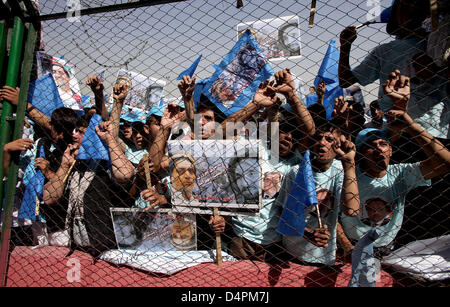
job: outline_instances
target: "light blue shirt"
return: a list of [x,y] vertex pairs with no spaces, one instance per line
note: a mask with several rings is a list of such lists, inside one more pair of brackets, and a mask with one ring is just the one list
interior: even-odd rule
[[[41,139],[37,139],[39,140],[36,140],[32,148],[26,151],[25,153],[21,154],[21,158],[19,163],[19,167],[21,168],[26,167],[25,169],[25,173],[23,179],[23,181],[24,185],[28,185],[29,181],[36,173],[35,161],[38,149],[37,147]],[[54,145],[52,144],[51,143],[50,151],[52,152],[56,149]]]
[[346,235],[351,239],[358,240],[364,236],[372,227],[361,222],[361,219],[365,217],[365,204],[368,199],[379,197],[388,202],[393,210],[389,223],[377,227],[380,231],[380,237],[374,243],[374,247],[380,247],[388,245],[393,241],[401,227],[404,213],[405,198],[408,192],[419,186],[429,186],[432,181],[424,179],[420,169],[420,162],[411,164],[397,164],[388,166],[386,175],[381,178],[372,178],[362,173],[357,168],[357,176],[360,200],[360,214],[355,217],[351,217],[343,215],[341,217],[342,226]]
[[447,79],[437,75],[427,84],[413,80],[411,80],[411,97],[407,107],[408,113],[414,121],[422,127],[428,133],[437,138],[441,138],[445,139],[449,138],[450,116],[450,102],[447,96],[445,87]]
[[[340,201],[343,178],[343,172],[342,163],[338,160],[334,160],[329,169],[321,173],[313,171],[314,181],[316,188],[318,203],[322,202],[324,205],[320,206],[320,212],[322,225],[327,225],[330,236],[327,248],[315,246],[303,237],[297,236],[289,236],[283,235],[283,244],[289,253],[301,260],[310,263],[319,263],[329,265],[334,265],[335,263],[337,245],[336,241],[337,233],[337,224],[340,211]],[[291,169],[284,182],[282,192],[277,200],[284,205],[292,188],[299,166],[296,166]],[[319,227],[319,223],[314,205],[305,210],[305,227],[313,230]],[[328,198],[328,206],[325,205]]]
[[378,93],[379,104],[381,109],[385,111],[392,109],[392,102],[390,98],[384,95],[383,90],[381,85],[386,81],[390,73],[391,73],[397,69],[400,70],[401,74],[412,77],[411,59],[413,55],[419,52],[426,52],[426,39],[416,38],[395,40],[376,47],[365,57],[359,66],[355,67],[352,71],[358,82],[360,84],[364,86],[379,80],[380,85]]
[[[271,244],[280,240],[280,236],[276,231],[276,229],[281,211],[280,203],[276,203],[276,194],[275,197],[262,199],[262,207],[260,211],[260,215],[248,217],[238,216],[232,218],[232,226],[235,234],[240,237],[243,237],[253,242],[263,245]],[[280,185],[285,176],[293,166],[301,162],[302,156],[297,150],[291,155],[285,159],[280,158],[277,164],[270,163],[270,153],[265,147],[263,148],[262,171],[263,175],[267,173],[274,172],[280,173]]]
[[147,150],[143,149],[138,149],[137,147],[133,146],[128,146],[127,144],[126,148],[125,155],[130,162],[134,165],[137,166],[144,155],[148,153]]

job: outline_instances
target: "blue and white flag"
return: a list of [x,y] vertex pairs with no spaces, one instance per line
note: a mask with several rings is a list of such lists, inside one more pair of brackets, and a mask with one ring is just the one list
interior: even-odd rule
[[389,18],[391,14],[392,8],[392,6],[389,7],[384,9],[383,9],[380,14],[369,14],[372,12],[367,13],[366,17],[368,18],[367,24],[376,23],[388,23]]
[[380,235],[379,231],[373,228],[363,236],[356,244],[352,253],[352,275],[348,287],[376,287],[376,278],[378,271],[375,261],[373,250],[373,243]]
[[[38,211],[38,215],[36,215],[36,201],[41,202],[43,195],[43,189],[45,178],[39,167],[35,167],[35,173],[29,180],[26,186],[22,202],[19,211],[18,218],[23,219],[35,221],[45,221],[44,217],[40,211]],[[39,157],[45,158],[44,146],[41,146],[40,151]],[[35,163],[35,160],[30,163]]]
[[334,99],[340,97],[338,96],[343,96],[343,89],[339,87],[338,69],[339,59],[339,50],[336,48],[334,40],[331,40],[329,45],[314,82],[315,87],[317,88],[320,81],[323,80],[326,84],[326,90],[324,95],[323,104],[325,108],[326,112],[326,119],[329,120],[332,118],[332,113],[334,109]]
[[313,205],[317,204],[317,198],[316,191],[310,159],[310,153],[308,149],[305,153],[294,182],[283,210],[277,228],[277,232],[283,235],[303,236],[305,225],[305,209]]
[[201,54],[189,67],[182,72],[181,72],[177,78],[177,80],[182,80],[182,77],[186,75],[188,75],[191,77],[194,75],[195,71],[197,68],[199,62],[202,56]]
[[49,73],[45,75],[31,82],[30,82],[27,101],[33,105],[37,109],[50,118],[54,110],[59,108],[64,107],[64,105],[59,95],[58,89],[52,75]]
[[227,116],[231,115],[247,105],[252,99],[261,82],[265,81],[273,75],[273,69],[269,62],[260,49],[250,30],[246,30],[232,49],[225,57],[218,66],[212,77],[208,79],[202,92],[212,102]]
[[95,127],[99,125],[102,120],[101,116],[97,114],[94,114],[91,119],[88,127],[83,137],[82,141],[76,160],[105,160],[110,161],[109,150],[105,143],[100,139],[95,130]]

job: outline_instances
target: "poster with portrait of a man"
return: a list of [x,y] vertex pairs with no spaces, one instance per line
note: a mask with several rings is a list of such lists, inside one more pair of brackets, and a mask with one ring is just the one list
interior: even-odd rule
[[201,92],[204,95],[212,102],[227,116],[235,113],[248,104],[253,98],[261,83],[270,78],[274,73],[272,67],[259,48],[258,45],[250,31],[245,31],[233,47],[222,60],[219,65],[215,66],[216,70],[212,76],[206,80]]
[[248,22],[237,24],[237,36],[240,37],[245,30],[250,29],[263,53],[267,59],[272,60],[293,59],[300,58],[301,54],[301,47],[299,21],[299,17],[294,15]]
[[168,142],[169,156],[170,191],[172,207],[175,212],[206,214],[213,214],[214,208],[218,208],[221,215],[258,215],[261,205],[263,181],[261,169],[261,145],[260,140],[174,140]]
[[154,209],[147,211],[135,208],[110,208],[117,245],[119,249],[128,249],[146,252],[186,251],[197,249],[197,235],[195,215],[189,214],[180,214],[174,213],[169,209]]
[[58,58],[47,54],[41,51],[36,52],[37,64],[37,77],[40,78],[49,73],[52,75],[58,90],[59,95],[65,107],[71,108],[75,110],[82,110],[83,108],[82,96],[80,93],[80,87],[75,75],[75,67],[73,63],[63,58]]
[[148,112],[153,107],[159,105],[163,96],[163,91],[166,84],[165,81],[150,77],[144,75],[136,72],[123,70],[119,70],[116,79],[115,83],[123,83],[129,90],[124,102],[124,109],[138,110],[142,112]]

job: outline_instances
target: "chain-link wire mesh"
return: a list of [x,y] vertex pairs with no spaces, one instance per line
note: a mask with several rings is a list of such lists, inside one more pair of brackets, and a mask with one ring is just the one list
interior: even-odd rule
[[[307,1],[162,1],[158,3],[110,0],[82,1],[39,1],[38,6],[42,18],[27,101],[23,138],[3,144],[5,175],[11,159],[19,159],[18,184],[12,220],[7,286],[111,285],[122,286],[375,286],[448,285],[448,254],[449,234],[448,211],[449,128],[450,118],[448,49],[448,4],[443,1]],[[18,90],[5,86],[0,90],[1,100],[17,105]]]

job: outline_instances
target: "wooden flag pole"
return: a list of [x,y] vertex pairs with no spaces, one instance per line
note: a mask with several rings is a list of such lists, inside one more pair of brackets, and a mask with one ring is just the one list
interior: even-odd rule
[[148,160],[148,156],[146,153],[144,156],[144,168],[146,180],[148,190],[151,186],[151,180],[149,166]]
[[316,210],[319,226],[319,228],[322,228],[322,223],[320,214],[319,205],[320,204],[316,204]]
[[64,185],[68,177],[76,162],[76,160],[74,160],[68,171],[63,180],[63,183]]
[[364,23],[359,25],[354,28],[358,29],[362,27],[373,23],[374,22],[372,22],[366,22]]
[[[216,233],[216,253],[217,265],[220,266],[222,265],[222,261],[221,246],[221,237],[219,233]],[[214,217],[217,218],[219,217],[218,208],[214,208]]]
[[40,202],[38,196],[36,196],[36,201],[35,212],[35,216],[39,216]]
[[309,27],[311,28],[313,26],[314,22],[314,17],[316,9],[316,0],[312,0],[310,12]]
[[436,31],[439,25],[439,21],[438,6],[438,1],[436,0],[430,0],[430,8],[431,16],[432,31]]

